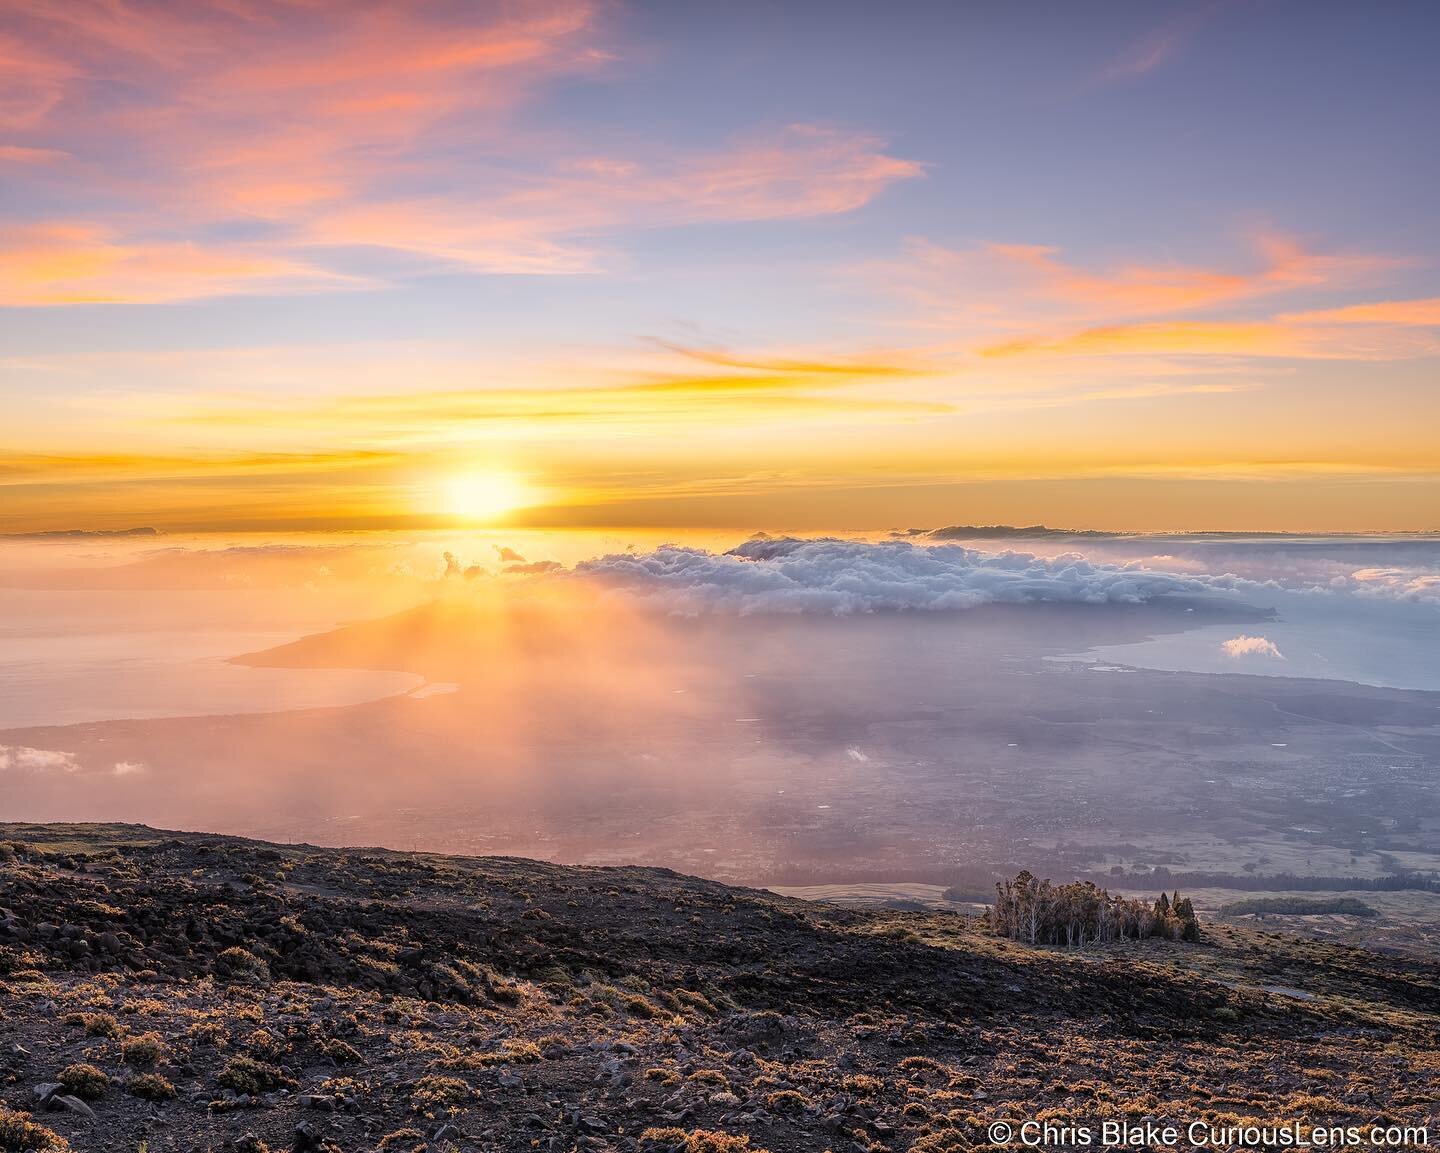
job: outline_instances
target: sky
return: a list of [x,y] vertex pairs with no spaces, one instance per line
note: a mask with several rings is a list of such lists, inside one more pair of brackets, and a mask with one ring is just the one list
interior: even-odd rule
[[1431,143],[1440,96],[1440,10],[1428,3],[765,4],[332,2],[328,0],[0,0],[0,533],[153,526],[170,531],[512,526],[854,530],[992,522],[1147,530],[1397,531],[1440,528],[1440,155]]

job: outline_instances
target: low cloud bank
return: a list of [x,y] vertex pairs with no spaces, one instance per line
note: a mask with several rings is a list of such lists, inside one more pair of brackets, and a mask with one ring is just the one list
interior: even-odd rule
[[678,612],[791,613],[852,613],[967,609],[988,604],[1068,603],[1079,604],[1140,604],[1167,595],[1206,593],[1220,587],[1214,580],[1144,569],[1134,564],[1098,564],[1071,552],[1051,559],[1021,552],[986,553],[954,545],[921,546],[900,540],[875,543],[834,539],[797,539],[760,536],[724,554],[670,545],[645,554],[612,554],[576,565],[574,575]]
[[1319,594],[1340,594],[1381,601],[1440,608],[1440,536],[1433,534],[1370,535],[1254,533],[1112,533],[1050,529],[1043,526],[956,526],[924,532],[913,531],[904,538],[963,543],[974,541],[984,548],[1005,540],[1024,541],[1023,547],[1042,556],[1081,548],[1095,563],[1138,563],[1149,569],[1196,576],[1211,582],[1228,578],[1234,588],[1255,592],[1270,589]]

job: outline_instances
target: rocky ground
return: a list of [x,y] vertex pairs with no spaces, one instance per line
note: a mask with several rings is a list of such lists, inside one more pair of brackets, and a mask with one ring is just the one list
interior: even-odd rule
[[1199,945],[1152,941],[1072,953],[1015,946],[957,914],[854,909],[807,903],[653,870],[564,868],[530,861],[312,849],[126,827],[0,825],[0,1150],[191,1151],[638,1150],[642,1151],[985,1150],[991,1121],[1143,1119],[1426,1125],[1436,1140],[1440,965],[1251,930],[1209,929]]

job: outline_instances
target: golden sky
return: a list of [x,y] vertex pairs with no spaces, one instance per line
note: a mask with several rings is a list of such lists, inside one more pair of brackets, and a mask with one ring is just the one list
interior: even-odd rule
[[916,4],[901,29],[877,10],[837,16],[823,38],[803,3],[770,18],[577,2],[501,4],[36,2],[7,9],[0,42],[0,532],[152,525],[174,529],[402,527],[454,523],[818,530],[1007,522],[1136,529],[1390,530],[1440,528],[1440,279],[1435,276],[1436,159],[1414,133],[1438,93],[1417,32],[1434,21],[1421,7],[1377,29],[1347,13],[1313,13],[1311,59],[1277,15],[1159,5],[1139,26],[1117,11],[1055,31],[1064,51],[1035,55],[1018,16],[973,29],[959,6]]

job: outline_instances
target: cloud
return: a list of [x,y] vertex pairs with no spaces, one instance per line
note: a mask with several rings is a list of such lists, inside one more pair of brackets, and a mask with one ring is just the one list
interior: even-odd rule
[[0,164],[47,164],[59,162],[68,158],[69,154],[61,150],[15,145],[0,145]]
[[1305,346],[1289,329],[1260,322],[1182,322],[1178,321],[1096,327],[1063,334],[1028,336],[985,346],[979,352],[985,357],[1006,357],[1035,354],[1070,356],[1115,356],[1132,354],[1262,356],[1296,356],[1304,354]]
[[1095,83],[1102,86],[1139,79],[1159,70],[1176,56],[1184,47],[1224,5],[1224,0],[1217,1],[1191,8],[1132,41],[1096,77]]
[[1029,336],[990,344],[978,349],[983,358],[1001,358],[1042,355],[1056,357],[1109,357],[1148,356],[1260,358],[1382,361],[1429,356],[1440,352],[1440,344],[1426,337],[1392,339],[1354,338],[1342,331],[1264,321],[1178,321],[1109,325],[1065,333]]
[[1440,297],[1363,303],[1330,309],[1281,314],[1277,319],[1291,324],[1362,325],[1440,327]]
[[0,745],[0,772],[51,773],[75,773],[81,767],[73,753],[13,745]]
[[503,563],[513,563],[522,564],[526,563],[526,557],[509,546],[492,545],[495,551],[499,560]]
[[1440,566],[1433,561],[1428,567],[1395,565],[1365,566],[1333,577],[1329,586],[1332,590],[1349,592],[1356,595],[1412,603],[1428,604],[1440,608]]
[[1134,565],[1098,565],[1073,552],[1049,559],[1025,553],[988,554],[952,545],[920,546],[901,541],[869,542],[760,536],[724,554],[670,545],[642,555],[614,554],[576,565],[573,575],[676,613],[850,613],[958,610],[999,603],[1139,604],[1165,595],[1202,593],[1213,587],[1203,580],[1146,570]]
[[60,102],[68,85],[76,79],[78,71],[74,66],[17,36],[0,31],[0,130],[29,130],[44,120]]
[[709,153],[592,166],[577,170],[567,167],[510,181],[502,172],[486,182],[500,191],[457,198],[448,194],[392,200],[353,200],[305,220],[296,233],[300,245],[337,247],[366,246],[424,257],[473,272],[570,275],[600,271],[606,254],[595,238],[616,233],[706,223],[733,223],[830,216],[858,210],[894,182],[921,175],[920,165],[888,155],[879,138],[811,125],[794,125],[780,134]]
[[948,248],[917,237],[907,242],[903,259],[868,268],[939,323],[992,331],[1045,324],[1123,320],[1188,313],[1306,289],[1349,287],[1372,282],[1384,272],[1407,265],[1403,260],[1377,253],[1316,251],[1293,237],[1272,233],[1253,239],[1253,256],[1228,267],[1130,261],[1090,268],[1067,261],[1058,247],[1043,244],[990,242],[967,248]]
[[354,287],[362,282],[282,257],[255,246],[156,241],[120,236],[105,226],[82,222],[53,221],[0,230],[0,306],[36,306],[93,303],[146,303],[227,295],[284,292],[324,286],[334,289]]
[[[391,280],[418,272],[576,275],[602,269],[616,234],[660,227],[829,216],[858,209],[892,184],[920,175],[920,165],[892,155],[874,136],[808,123],[710,146],[623,142],[623,154],[606,154],[601,138],[575,141],[517,120],[549,84],[571,77],[604,77],[620,66],[608,39],[607,7],[584,0],[522,0],[512,5],[457,5],[430,0],[413,3],[297,4],[274,0],[178,5],[139,1],[121,9],[106,0],[76,0],[64,5],[23,5],[0,38],[0,124],[44,139],[2,143],[0,163],[16,181],[10,213],[28,229],[58,232],[28,276],[4,285],[0,303],[32,305],[183,300],[250,291],[306,292],[374,282],[340,273],[358,262],[380,265]],[[26,259],[34,241],[0,241],[0,265]],[[86,205],[64,219],[44,219],[63,192],[65,203]],[[85,169],[82,198],[68,166],[49,162],[68,157]]]
[[1222,642],[1221,647],[1231,658],[1237,659],[1253,656],[1283,660],[1283,655],[1275,644],[1263,636],[1240,635]]
[[[406,349],[392,359],[368,347],[364,363],[349,363],[352,353],[335,353],[335,361],[352,384],[375,372],[376,388],[333,397],[246,397],[227,388],[183,406],[167,395],[155,417],[187,426],[187,437],[202,425],[230,431],[238,427],[312,429],[319,435],[341,428],[394,443],[411,437],[431,444],[465,425],[496,427],[501,424],[573,426],[589,432],[601,421],[640,425],[730,419],[770,421],[788,414],[890,413],[902,416],[948,411],[944,404],[894,394],[876,387],[896,378],[921,379],[931,371],[912,356],[877,354],[854,357],[740,355],[720,350],[649,344],[636,356],[617,358],[614,349],[600,351],[578,363],[567,360],[516,365],[505,375],[522,378],[521,386],[394,391],[395,380],[419,375],[436,382],[474,378],[472,363],[434,358],[420,362]],[[191,372],[215,372],[214,359],[200,356]],[[282,354],[275,350],[268,359],[278,363]]]
[[[1190,374],[1203,360],[1332,359],[1383,361],[1434,355],[1440,346],[1428,333],[1403,331],[1427,326],[1440,310],[1440,301],[1403,301],[1318,311],[1257,314],[1254,305],[1268,299],[1357,289],[1413,262],[1379,253],[1320,250],[1290,236],[1272,232],[1254,237],[1252,255],[1226,266],[1131,261],[1088,267],[1066,260],[1060,248],[1043,244],[990,242],[966,248],[948,248],[918,237],[907,242],[903,259],[868,266],[863,272],[908,302],[903,323],[945,332],[961,358],[1025,360],[1079,372],[1075,399],[1109,398],[1117,386],[1112,376],[1124,363],[1153,388],[1161,378]],[[1106,378],[1085,377],[1083,365],[1100,357],[1108,361]],[[1170,391],[1196,392],[1194,382]]]

